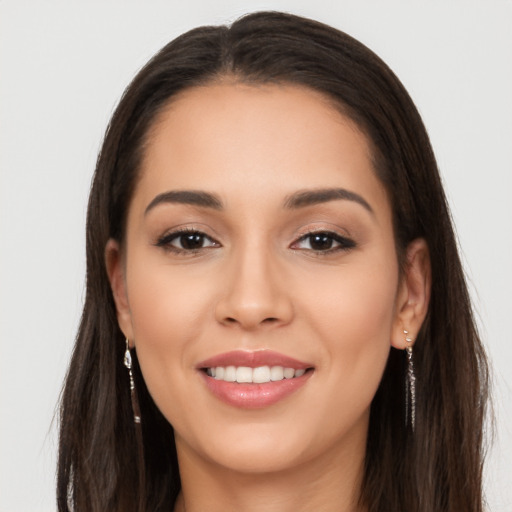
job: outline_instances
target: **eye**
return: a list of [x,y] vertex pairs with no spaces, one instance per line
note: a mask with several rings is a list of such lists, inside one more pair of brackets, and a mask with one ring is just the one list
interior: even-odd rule
[[296,249],[307,250],[322,253],[333,252],[339,250],[347,250],[352,248],[356,245],[354,241],[350,239],[333,232],[322,231],[320,232],[315,232],[304,235],[291,246],[292,249]]
[[220,244],[202,232],[194,230],[180,230],[165,235],[158,240],[156,244],[157,246],[166,248],[174,252],[196,252],[202,249],[221,246]]

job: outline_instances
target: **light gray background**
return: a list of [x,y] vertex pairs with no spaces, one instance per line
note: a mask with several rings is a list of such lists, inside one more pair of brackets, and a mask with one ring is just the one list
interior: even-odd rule
[[232,21],[245,12],[263,9],[285,10],[315,18],[345,30],[375,50],[397,73],[418,105],[431,136],[451,204],[471,288],[484,338],[493,362],[498,433],[489,460],[485,482],[491,511],[512,512],[512,293],[512,2],[507,0],[455,1],[278,1],[99,1],[93,2],[0,0],[0,449],[0,512],[54,511],[54,478],[56,454],[55,426],[51,425],[81,310],[84,276],[84,219],[90,179],[106,123],[123,90],[139,67],[157,50],[175,36],[194,26]]

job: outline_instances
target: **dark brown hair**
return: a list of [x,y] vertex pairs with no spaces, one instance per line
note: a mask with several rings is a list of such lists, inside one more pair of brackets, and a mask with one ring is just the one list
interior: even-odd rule
[[414,347],[417,381],[416,432],[404,425],[404,352],[391,349],[386,370],[372,403],[361,502],[369,511],[460,512],[482,512],[483,423],[485,416],[488,377],[486,359],[475,325],[447,205],[429,138],[415,106],[399,80],[373,52],[346,34],[317,22],[287,14],[268,12],[247,15],[228,27],[202,27],[186,33],[168,44],[140,71],[125,92],[109,124],[94,175],[87,216],[87,278],[84,310],[62,398],[58,480],[58,511],[71,509],[79,512],[171,510],[180,488],[180,482],[172,428],[156,407],[145,386],[134,354],[135,377],[143,420],[141,428],[133,423],[126,369],[122,365],[125,340],[119,328],[104,261],[104,249],[109,237],[123,241],[126,215],[136,183],[145,141],[157,114],[179,91],[227,77],[249,83],[292,83],[322,92],[362,129],[372,144],[375,171],[386,187],[392,205],[397,252],[401,265],[406,244],[421,236],[428,242],[432,267],[432,294],[428,314]]

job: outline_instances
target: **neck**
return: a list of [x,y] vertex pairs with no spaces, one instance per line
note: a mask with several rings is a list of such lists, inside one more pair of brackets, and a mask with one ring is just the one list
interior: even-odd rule
[[210,461],[206,461],[195,452],[177,442],[182,489],[175,508],[175,512],[200,512],[206,510],[217,512],[234,510],[248,512],[304,512],[313,510],[321,512],[365,512],[358,503],[363,475],[366,435],[346,440],[339,446],[317,458],[285,470],[265,473],[244,473],[220,466]]

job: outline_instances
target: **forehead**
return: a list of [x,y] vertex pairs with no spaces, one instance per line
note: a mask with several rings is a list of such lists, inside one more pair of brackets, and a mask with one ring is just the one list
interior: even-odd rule
[[186,90],[175,97],[157,118],[148,136],[138,188],[148,202],[156,194],[166,189],[198,189],[215,191],[222,195],[242,197],[245,190],[251,197],[288,194],[300,188],[320,188],[341,186],[385,199],[385,192],[373,169],[370,147],[367,139],[354,122],[344,116],[331,100],[319,93],[303,87],[291,85],[249,85],[241,83],[218,83]]

